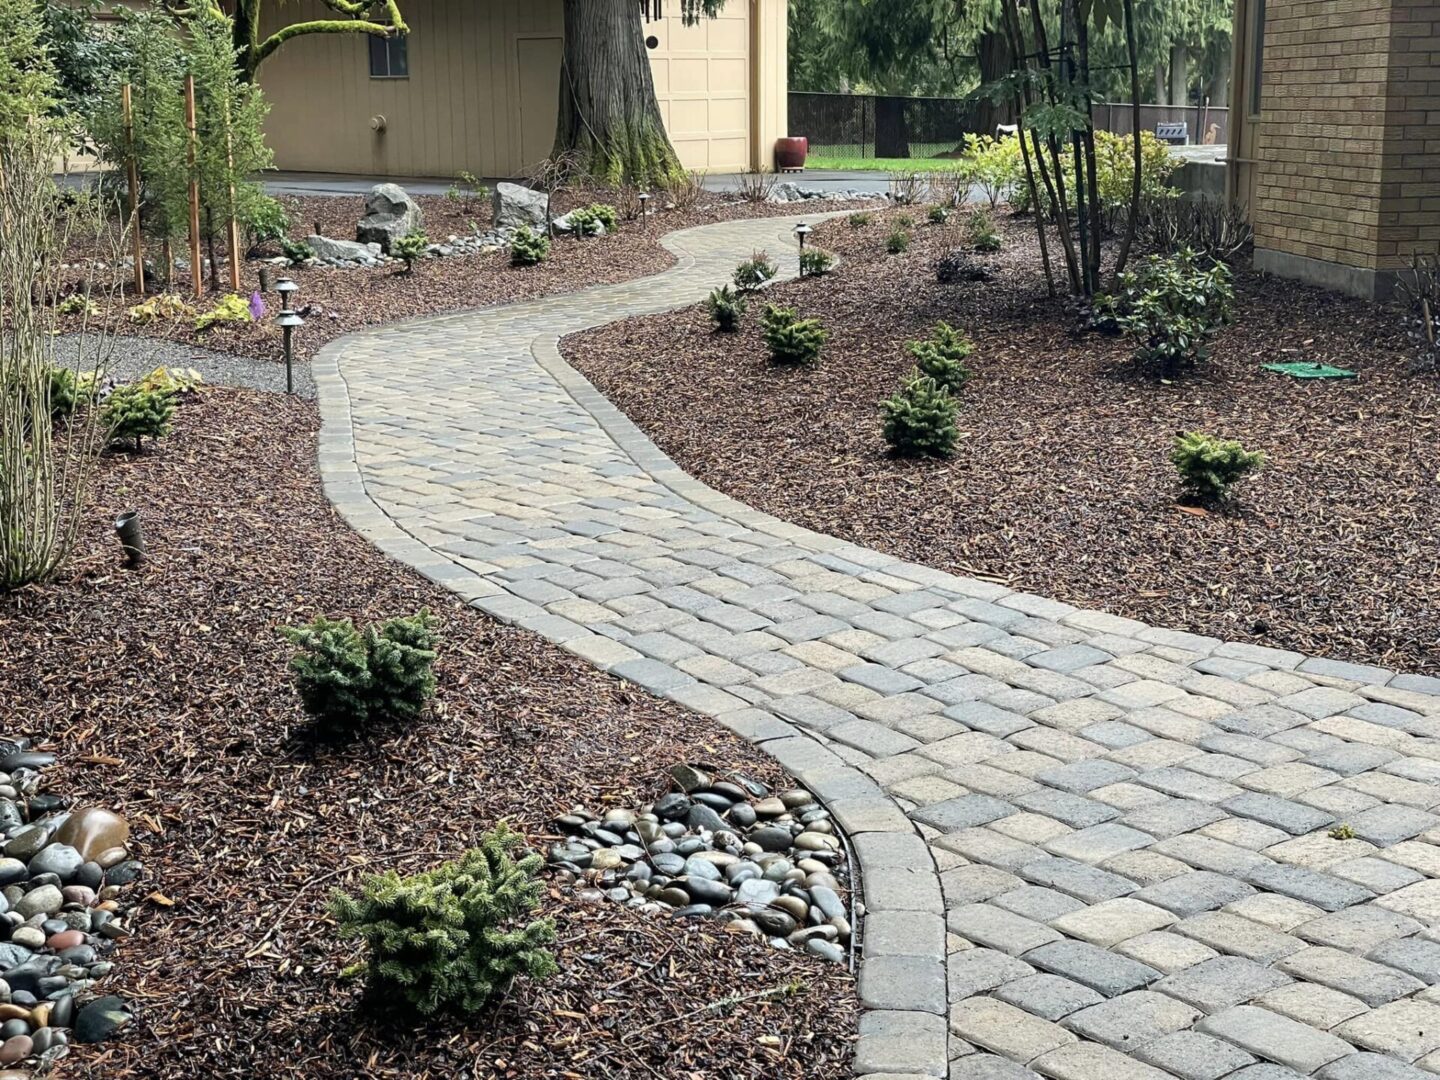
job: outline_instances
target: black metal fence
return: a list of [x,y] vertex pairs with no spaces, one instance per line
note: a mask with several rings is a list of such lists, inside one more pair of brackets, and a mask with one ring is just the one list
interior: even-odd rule
[[[994,133],[995,122],[1010,119],[987,103],[958,98],[928,98],[879,95],[818,93],[791,91],[789,95],[788,133],[808,138],[811,156],[853,158],[930,158],[957,155],[967,134]],[[1210,141],[1224,144],[1228,133],[1228,111],[1223,108],[1141,105],[1141,129],[1154,132],[1157,123],[1185,121],[1191,143]],[[1122,134],[1131,132],[1132,114],[1129,104],[1097,102],[1093,108],[1096,127]]]

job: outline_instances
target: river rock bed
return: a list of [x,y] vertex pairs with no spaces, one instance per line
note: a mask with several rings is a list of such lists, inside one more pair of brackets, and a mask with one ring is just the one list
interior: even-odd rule
[[68,1053],[69,1042],[99,1042],[130,1022],[130,1006],[113,994],[80,1004],[96,982],[112,970],[108,955],[129,932],[122,903],[124,889],[142,875],[142,865],[128,854],[129,827],[123,818],[99,806],[67,810],[61,797],[43,792],[43,769],[55,763],[55,754],[34,750],[29,739],[0,739],[0,1080],[19,1080],[30,1073],[9,1067],[32,1060],[46,1066]]
[[558,884],[574,887],[575,898],[587,902],[614,901],[646,912],[680,918],[716,918],[738,931],[765,936],[774,948],[801,949],[831,962],[847,963],[852,939],[851,912],[846,900],[847,848],[829,813],[803,788],[774,793],[764,784],[738,773],[719,778],[703,767],[676,764],[669,773],[677,789],[640,808],[612,808],[597,814],[578,806],[553,821],[563,838],[548,849]]

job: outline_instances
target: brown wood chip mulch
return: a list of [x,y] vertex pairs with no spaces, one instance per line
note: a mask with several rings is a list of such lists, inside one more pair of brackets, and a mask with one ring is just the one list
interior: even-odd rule
[[[888,256],[883,247],[897,210],[861,228],[828,222],[811,240],[844,257],[834,275],[777,286],[767,296],[822,319],[833,339],[814,370],[780,370],[766,363],[756,304],[738,335],[712,333],[704,308],[612,324],[566,340],[564,353],[686,470],[725,493],[788,520],[918,562],[1002,581],[1013,587],[1179,629],[1407,670],[1440,673],[1440,382],[1409,373],[1398,321],[1383,308],[1249,272],[1238,278],[1238,322],[1224,333],[1210,361],[1170,384],[1134,366],[1130,342],[1083,332],[1072,305],[1046,298],[1032,222],[1002,219],[1003,252],[976,258],[995,273],[991,282],[938,285],[933,267],[940,254],[964,244],[964,227],[918,224],[908,254]],[[949,462],[895,460],[885,452],[877,404],[912,366],[905,344],[942,318],[967,331],[977,344],[960,411],[961,447]],[[1269,455],[1269,468],[1241,485],[1234,508],[1201,515],[1180,506],[1168,449],[1177,432],[1193,429],[1236,439]],[[1355,381],[1300,381],[1261,370],[1263,362],[1317,361],[1359,371]]]
[[[651,275],[672,266],[675,258],[658,241],[668,232],[740,217],[776,216],[841,207],[846,203],[755,204],[707,193],[693,208],[664,210],[653,204],[646,218],[621,222],[617,233],[601,238],[556,237],[549,260],[531,267],[511,267],[507,252],[422,259],[408,275],[395,264],[374,268],[269,268],[273,278],[289,276],[300,286],[296,304],[313,309],[294,339],[297,358],[311,358],[325,343],[356,329],[423,316],[513,302]],[[118,333],[158,337],[237,355],[279,362],[282,358],[281,334],[268,317],[260,323],[222,324],[197,334],[191,320],[143,324],[129,323],[123,312],[137,301],[129,292],[109,300]],[[282,197],[296,236],[308,235],[318,226],[323,235],[353,241],[365,198],[358,196]],[[425,216],[425,231],[433,242],[490,229],[491,215],[489,200],[460,203],[441,196],[417,196]],[[228,290],[228,262],[220,246],[222,290],[196,302],[183,274],[172,289],[203,311]],[[278,245],[270,244],[244,263],[242,278],[245,293],[257,288],[264,257],[280,255]],[[614,194],[561,192],[554,199],[555,212],[596,201],[614,201]],[[62,330],[78,330],[84,319],[76,315],[58,317]],[[265,296],[270,316],[278,309],[278,297],[272,293]],[[96,253],[93,246],[68,253],[71,260]],[[181,243],[176,250],[177,257],[188,257]]]
[[[518,985],[500,1006],[471,1019],[408,1023],[385,1001],[373,1009],[339,972],[361,956],[354,945],[337,941],[323,907],[329,890],[381,869],[419,870],[456,855],[502,816],[544,844],[549,820],[573,806],[633,806],[664,791],[666,765],[691,759],[789,784],[765,755],[708,721],[603,675],[531,634],[502,626],[381,555],[339,521],[324,499],[315,467],[317,411],[303,401],[218,389],[180,410],[176,433],[139,457],[106,458],[75,558],[61,581],[0,598],[0,694],[8,730],[33,734],[61,753],[52,790],[120,810],[136,826],[135,848],[150,874],[137,888],[136,933],[119,950],[104,989],[135,1001],[139,1017],[121,1038],[78,1051],[62,1065],[64,1077],[522,1078],[708,1080],[847,1076],[858,1005],[845,970],[709,924],[644,917],[609,902],[587,907],[553,887],[545,907],[557,922],[560,974],[548,983]],[[308,740],[275,627],[323,614],[369,620],[427,606],[441,615],[445,634],[434,713],[408,730],[379,732],[350,747],[321,747]],[[138,570],[123,569],[109,523],[119,509],[140,508],[152,559]]]

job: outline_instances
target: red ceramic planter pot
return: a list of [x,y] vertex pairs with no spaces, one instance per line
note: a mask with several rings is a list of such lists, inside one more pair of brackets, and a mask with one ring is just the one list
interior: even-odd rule
[[776,140],[775,151],[775,165],[778,170],[799,169],[804,169],[808,152],[808,137],[783,137]]

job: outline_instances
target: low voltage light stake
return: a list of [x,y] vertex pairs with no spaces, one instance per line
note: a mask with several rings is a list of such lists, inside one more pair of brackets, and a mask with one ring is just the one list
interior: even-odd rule
[[647,192],[640,192],[637,197],[640,204],[640,215],[642,219],[648,216],[648,208],[647,204],[651,197]]
[[281,310],[276,320],[283,332],[283,343],[286,374],[287,394],[293,394],[293,356],[292,337],[294,329],[303,325],[303,318],[292,309],[292,298],[300,287],[289,277],[279,279],[274,288],[281,295]]
[[[800,255],[803,257],[805,246],[805,242],[808,235],[812,230],[812,226],[805,222],[801,222],[795,226],[794,232],[798,239]],[[800,273],[804,277],[803,260],[802,262]]]

